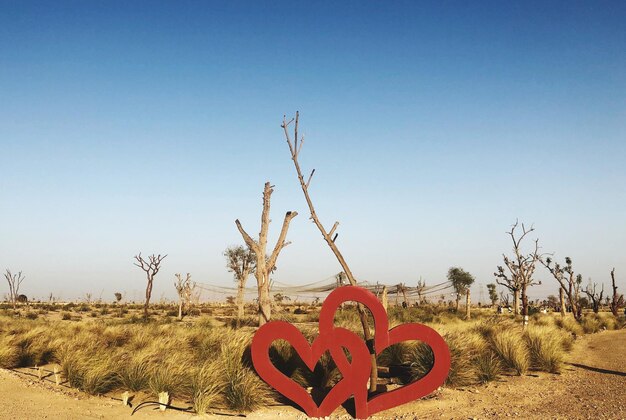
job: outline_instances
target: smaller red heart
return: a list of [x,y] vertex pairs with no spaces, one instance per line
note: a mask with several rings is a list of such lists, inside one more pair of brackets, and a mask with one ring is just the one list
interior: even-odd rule
[[[272,321],[259,328],[252,339],[251,351],[254,367],[261,378],[280,393],[300,406],[309,417],[324,417],[329,415],[353,394],[355,398],[357,418],[367,418],[367,391],[366,384],[370,373],[369,354],[368,350],[362,339],[352,332],[342,328],[336,328],[320,335],[310,344],[298,329],[291,324],[283,321]],[[279,339],[283,339],[290,343],[309,369],[313,370],[318,360],[325,351],[342,347],[348,350],[353,360],[349,364],[345,356],[338,359],[336,363],[343,377],[330,391],[318,407],[310,394],[298,384],[278,370],[272,363],[269,357],[269,350],[272,343]]]
[[413,323],[396,326],[389,331],[387,345],[375,349],[378,355],[388,346],[410,340],[419,340],[430,347],[434,356],[434,364],[430,371],[423,377],[400,388],[377,395],[368,401],[367,408],[369,415],[419,399],[431,393],[444,383],[448,375],[451,359],[449,349],[444,339],[433,329],[422,324]]
[[[432,392],[444,383],[449,371],[451,361],[449,349],[445,341],[434,329],[418,323],[404,324],[388,330],[389,323],[387,314],[382,305],[375,295],[363,288],[352,286],[345,286],[336,289],[326,298],[321,310],[319,320],[319,329],[321,334],[327,334],[337,330],[334,326],[334,316],[341,303],[348,301],[355,301],[365,305],[372,314],[375,326],[375,346],[376,354],[380,354],[383,350],[393,344],[409,340],[418,340],[431,347],[434,357],[434,364],[430,371],[423,377],[400,388],[377,395],[370,399],[367,403],[367,416],[372,415],[377,412],[401,405],[420,398]],[[330,349],[333,360],[338,363],[346,358],[340,348],[334,347]],[[360,406],[362,394],[357,394],[355,398],[355,403]]]

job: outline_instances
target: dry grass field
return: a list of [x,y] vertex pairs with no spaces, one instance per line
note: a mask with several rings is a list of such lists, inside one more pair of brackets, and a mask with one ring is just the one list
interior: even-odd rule
[[[141,319],[141,305],[71,304],[32,304],[18,308],[2,307],[0,315],[0,367],[16,370],[31,380],[39,381],[39,371],[33,367],[43,367],[43,381],[53,388],[55,367],[62,385],[87,394],[118,398],[127,390],[135,407],[143,401],[156,401],[161,392],[169,393],[171,406],[195,413],[261,414],[271,406],[283,406],[287,403],[258,378],[252,367],[249,354],[249,344],[255,328],[254,308],[248,307],[249,315],[238,323],[233,317],[234,309],[223,305],[200,305],[181,321],[176,318],[177,312],[175,305],[152,305],[149,320]],[[451,390],[480,389],[508,378],[513,380],[523,394],[526,387],[532,387],[536,376],[543,372],[559,380],[568,354],[585,335],[624,328],[624,317],[616,318],[609,313],[586,314],[581,323],[552,313],[532,315],[529,327],[524,331],[511,315],[495,314],[494,309],[477,309],[469,322],[447,307],[423,306],[415,308],[390,307],[389,312],[390,324],[420,322],[435,328],[446,340],[452,353],[452,365],[445,385],[436,398]],[[323,355],[313,371],[309,371],[287,342],[276,341],[270,353],[273,363],[284,373],[314,393],[323,396],[341,377],[331,358]],[[417,379],[426,373],[432,364],[432,352],[420,342],[406,342],[389,347],[378,356],[379,366],[399,366],[399,374],[384,385],[391,389]],[[315,336],[319,307],[293,304],[280,307],[275,317],[295,323],[309,339]],[[348,306],[336,314],[335,323],[359,333],[360,324],[355,308]],[[149,412],[155,405],[146,404],[139,411]],[[400,406],[393,413],[403,413]]]

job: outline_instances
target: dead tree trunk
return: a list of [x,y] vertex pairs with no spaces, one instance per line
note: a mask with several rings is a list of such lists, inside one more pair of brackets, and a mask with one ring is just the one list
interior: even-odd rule
[[523,284],[521,290],[522,312],[522,324],[524,329],[528,324],[529,319],[528,314],[528,297],[526,291],[526,286],[527,285]]
[[566,315],[566,307],[565,302],[564,289],[561,287],[559,287],[559,291],[560,307],[560,312],[563,317]]
[[[309,186],[315,170],[314,168],[305,183],[298,160],[299,152],[300,154],[304,141],[304,137],[300,138],[298,133],[299,115],[297,111],[295,118],[287,122],[285,117],[281,126],[283,128],[286,140],[288,144],[292,160],[294,164],[299,182],[309,208],[311,216],[310,217],[321,233],[323,238],[331,249],[344,271],[351,285],[355,286],[357,284],[356,280],[343,256],[335,243],[338,234],[335,232],[339,224],[336,221],[330,231],[327,231],[320,221],[317,215],[308,191]],[[369,388],[371,392],[376,391],[378,377],[376,355],[373,338],[368,326],[366,313],[362,305],[358,303],[357,308],[365,339],[370,350],[370,354],[372,367],[371,371]],[[294,142],[292,143],[289,132],[289,126],[295,119],[294,132]]]
[[160,269],[160,265],[162,261],[167,255],[162,256],[160,255],[152,255],[148,257],[148,261],[144,260],[140,253],[134,257],[137,261],[137,262],[133,264],[140,268],[146,273],[147,279],[147,284],[145,296],[144,311],[144,318],[147,319],[148,317],[148,309],[152,291],[154,278]]
[[612,299],[610,303],[610,308],[612,313],[616,318],[619,314],[618,313],[620,306],[622,306],[624,302],[624,295],[618,295],[617,290],[615,279],[615,268],[613,268],[610,274],[612,281]]
[[405,308],[409,308],[409,301],[406,292],[406,288],[404,284],[401,284],[398,286],[403,296],[403,303]]
[[288,211],[285,215],[279,238],[271,254],[268,258],[266,254],[268,232],[270,221],[270,200],[273,189],[269,182],[265,182],[263,197],[263,208],[261,220],[261,229],[259,235],[259,239],[256,241],[249,236],[243,228],[239,220],[235,221],[237,227],[247,245],[256,255],[256,263],[255,276],[257,280],[258,294],[258,306],[259,326],[261,326],[271,319],[270,274],[275,270],[275,265],[280,252],[285,247],[291,243],[285,241],[290,222],[293,218],[297,216],[297,212]]
[[599,311],[603,296],[604,288],[603,283],[599,296],[596,290],[597,286],[596,283],[593,283],[593,286],[589,285],[587,287],[584,291],[591,301],[592,305],[593,312],[597,314]]
[[471,312],[470,314],[471,308],[471,304],[470,289],[468,288],[466,292],[466,312],[465,319],[470,320],[471,318]]

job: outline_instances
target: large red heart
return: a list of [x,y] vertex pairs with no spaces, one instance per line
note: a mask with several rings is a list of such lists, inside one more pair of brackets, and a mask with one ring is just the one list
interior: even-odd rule
[[[274,321],[266,324],[258,329],[253,338],[251,346],[251,353],[254,366],[257,372],[262,379],[284,396],[298,404],[310,417],[324,417],[329,415],[340,405],[354,394],[356,414],[358,418],[367,418],[367,390],[366,385],[370,370],[369,353],[364,343],[357,335],[350,331],[339,327],[326,332],[321,332],[311,345],[296,327],[284,321]],[[283,339],[290,343],[309,369],[313,370],[317,361],[326,350],[333,348],[340,350],[343,357],[335,361],[343,377],[331,390],[318,407],[309,393],[294,381],[278,370],[272,363],[269,357],[269,349],[272,343],[279,339]],[[348,362],[342,347],[348,350],[352,358],[352,363]]]
[[[449,349],[443,338],[433,329],[424,325],[415,323],[400,325],[389,331],[387,314],[375,295],[363,288],[352,286],[345,286],[336,289],[327,297],[320,312],[319,325],[320,334],[328,334],[335,330],[334,323],[335,312],[341,303],[348,301],[355,301],[364,304],[372,313],[375,325],[375,344],[376,354],[380,354],[387,346],[409,340],[418,340],[430,346],[434,357],[434,364],[431,370],[422,378],[398,389],[380,394],[367,401],[367,416],[420,398],[432,392],[445,382],[451,362]],[[336,363],[345,357],[340,348],[335,346],[330,349]],[[362,404],[362,402],[357,400],[362,394],[355,395],[355,403]]]

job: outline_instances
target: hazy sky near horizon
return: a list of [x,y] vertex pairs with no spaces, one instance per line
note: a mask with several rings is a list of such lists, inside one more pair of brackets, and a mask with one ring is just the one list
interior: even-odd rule
[[[243,243],[233,221],[238,217],[251,235],[258,235],[264,181],[274,184],[270,248],[275,242],[285,210],[297,210],[287,238],[293,243],[281,253],[275,278],[284,283],[301,284],[325,279],[341,269],[310,220],[280,126],[283,115],[299,110],[306,139],[300,160],[305,172],[316,169],[310,190],[318,212],[326,226],[340,221],[338,244],[358,279],[414,285],[421,276],[430,284],[441,282],[450,266],[460,266],[476,276],[478,285],[493,282],[493,272],[512,247],[506,232],[516,219],[535,227],[543,252],[554,252],[558,261],[569,255],[584,278],[610,285],[609,271],[614,267],[621,290],[626,289],[626,3],[621,1],[425,2],[82,2],[0,1],[0,193],[0,268],[24,271],[23,293],[44,299],[50,292],[67,300],[90,294],[110,300],[116,290],[140,300],[145,284],[144,273],[133,265],[133,254],[169,253],[155,282],[154,298],[174,296],[174,272],[190,272],[199,283],[232,285],[222,252],[229,245]],[[558,292],[545,269],[537,269],[543,284],[530,290],[531,299]]]

